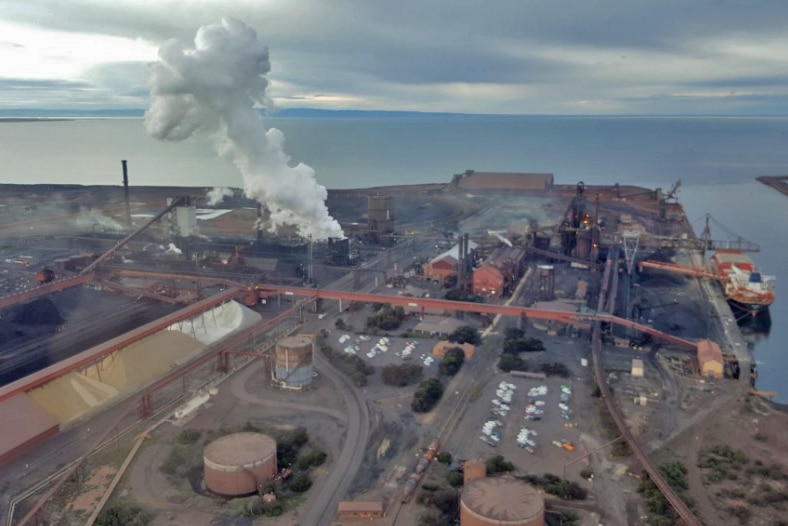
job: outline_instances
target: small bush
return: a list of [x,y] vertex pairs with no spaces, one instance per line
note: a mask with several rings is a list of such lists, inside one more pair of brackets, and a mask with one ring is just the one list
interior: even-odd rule
[[444,451],[439,453],[436,457],[436,460],[441,463],[446,464],[450,464],[452,460],[452,455],[448,452]]
[[312,481],[308,474],[303,473],[293,478],[289,486],[290,490],[295,492],[302,493],[307,491],[312,485]]
[[504,473],[514,471],[514,466],[511,461],[506,461],[502,455],[496,455],[486,461],[486,469],[488,474],[493,475],[491,474]]
[[326,451],[318,450],[311,450],[308,454],[301,456],[298,460],[297,465],[298,469],[305,470],[322,465],[325,461],[327,457]]
[[146,526],[153,518],[153,514],[145,510],[137,504],[125,502],[116,502],[104,508],[97,517],[96,524],[100,526]]
[[459,487],[463,486],[464,482],[464,478],[463,474],[455,471],[456,472],[449,472],[447,475],[447,482],[453,487]]

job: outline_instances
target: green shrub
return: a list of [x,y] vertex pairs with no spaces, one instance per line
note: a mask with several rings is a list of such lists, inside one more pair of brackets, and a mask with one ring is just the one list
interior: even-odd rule
[[297,465],[298,469],[305,470],[322,465],[325,461],[327,457],[326,451],[318,450],[313,450],[305,455],[301,456],[298,460]]
[[154,515],[136,504],[127,502],[115,502],[103,509],[97,517],[96,524],[100,526],[145,526],[153,519]]
[[454,376],[461,368],[465,360],[465,355],[463,350],[458,347],[454,347],[447,350],[439,366],[439,374],[446,376]]
[[411,404],[412,411],[422,413],[430,411],[438,402],[442,396],[443,392],[443,386],[439,379],[432,378],[424,381],[417,388]]
[[289,486],[290,490],[295,492],[302,493],[308,490],[312,486],[312,481],[308,474],[302,473],[293,478]]
[[200,438],[202,434],[200,430],[184,430],[176,437],[176,442],[180,444],[193,444],[197,442]]
[[464,478],[463,474],[455,471],[447,473],[447,482],[453,487],[459,487],[463,486],[464,482]]
[[486,461],[486,467],[487,473],[491,475],[500,473],[504,473],[514,471],[514,466],[511,461],[506,461],[502,455],[497,455],[492,457]]

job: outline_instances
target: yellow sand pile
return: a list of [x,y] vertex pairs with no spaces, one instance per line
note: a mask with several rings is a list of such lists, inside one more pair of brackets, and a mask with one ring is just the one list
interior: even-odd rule
[[30,396],[61,423],[66,423],[83,415],[92,409],[109,401],[121,393],[135,391],[162,376],[177,364],[204,349],[205,345],[180,332],[172,331],[163,331],[131,345],[106,357],[101,361],[80,372],[73,372],[50,382],[29,392]]

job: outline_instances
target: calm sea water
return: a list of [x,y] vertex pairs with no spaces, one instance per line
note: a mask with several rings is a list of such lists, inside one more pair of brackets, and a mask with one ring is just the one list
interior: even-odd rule
[[[770,334],[755,344],[760,389],[778,392],[780,401],[788,403],[788,350],[788,297],[788,244],[783,243],[788,231],[788,198],[754,181],[756,176],[788,174],[788,118],[518,117],[464,117],[460,118],[427,118],[267,119],[266,126],[281,128],[288,140],[286,149],[294,162],[305,162],[317,170],[319,182],[330,188],[350,188],[382,185],[448,181],[452,174],[467,170],[553,172],[557,183],[609,184],[614,182],[666,188],[679,178],[684,182],[679,195],[689,219],[697,221],[696,232],[702,228],[702,216],[708,212],[737,234],[760,244],[761,252],[754,257],[764,273],[778,276],[778,296],[771,310],[773,323]],[[128,159],[132,185],[241,186],[241,179],[230,162],[217,158],[209,141],[203,138],[165,145],[146,136],[141,118],[19,123],[0,123],[0,182],[14,183],[121,184],[120,159]],[[726,238],[725,232],[714,231],[714,238]]]

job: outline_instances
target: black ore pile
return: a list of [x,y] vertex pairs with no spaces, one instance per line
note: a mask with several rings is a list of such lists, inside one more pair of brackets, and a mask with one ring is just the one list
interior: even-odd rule
[[16,308],[12,314],[11,322],[22,325],[59,325],[65,322],[57,308],[51,300],[47,298],[42,298]]
[[0,345],[14,338],[16,334],[15,326],[9,322],[3,319],[0,319]]

